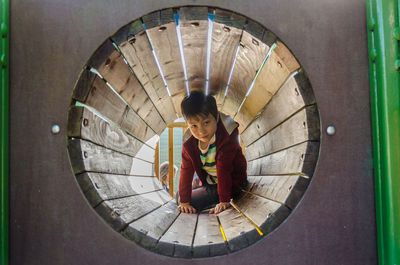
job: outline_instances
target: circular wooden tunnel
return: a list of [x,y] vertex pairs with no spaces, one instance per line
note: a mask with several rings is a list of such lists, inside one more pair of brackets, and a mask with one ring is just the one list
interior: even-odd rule
[[[68,149],[74,175],[88,201],[98,214],[119,233],[145,248],[160,254],[179,257],[205,257],[226,254],[243,248],[263,238],[287,218],[299,202],[311,179],[318,159],[320,132],[318,111],[311,86],[303,69],[288,48],[274,34],[258,23],[246,17],[229,11],[216,8],[191,6],[157,11],[144,16],[121,28],[98,48],[82,70],[73,93],[68,119]],[[167,126],[180,116],[180,103],[188,89],[207,90],[215,95],[220,111],[233,117],[240,125],[239,129],[247,160],[249,185],[239,200],[233,202],[234,206],[216,216],[203,213],[192,215],[179,213],[174,200],[163,189],[155,176],[154,159],[155,147],[158,137]],[[209,75],[207,71],[207,58],[210,58]]]

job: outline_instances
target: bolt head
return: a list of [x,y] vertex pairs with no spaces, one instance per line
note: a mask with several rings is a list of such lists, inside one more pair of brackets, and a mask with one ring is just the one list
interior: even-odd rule
[[61,130],[59,125],[55,124],[56,125],[52,125],[51,128],[51,133],[54,135],[59,134]]
[[327,127],[326,131],[328,135],[333,136],[336,132],[336,128],[333,126],[331,125]]

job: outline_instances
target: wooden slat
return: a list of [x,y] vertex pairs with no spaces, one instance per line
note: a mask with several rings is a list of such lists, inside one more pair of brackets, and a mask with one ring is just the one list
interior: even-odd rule
[[225,90],[229,77],[230,72],[235,58],[237,48],[239,44],[240,38],[242,31],[234,27],[230,27],[220,23],[214,21],[213,29],[213,33],[211,55],[210,77],[209,84],[210,92],[216,95],[217,104],[220,109],[223,99]]
[[156,179],[151,177],[142,177],[121,175],[107,174],[101,173],[88,172],[77,175],[76,178],[91,205],[94,206],[98,205],[101,201],[112,199],[135,195],[155,191],[162,189],[160,182]]
[[290,175],[286,176],[248,176],[249,186],[249,191],[252,193],[274,200],[284,204],[291,209],[295,207],[303,195],[309,183],[309,179],[305,177],[297,175]]
[[224,241],[219,225],[216,215],[211,215],[206,211],[199,214],[196,232],[193,244],[193,257],[210,257],[220,255],[227,254],[228,250]]
[[277,39],[276,35],[267,29],[265,29],[264,34],[262,39],[262,43],[263,42],[269,46],[269,47],[273,45],[272,44],[276,42],[277,40]]
[[154,135],[153,137],[146,141],[146,144],[153,149],[155,149],[158,142],[160,138],[159,135]]
[[135,156],[136,158],[141,159],[147,161],[151,163],[155,163],[155,150],[149,146],[147,145],[142,145],[142,146],[139,150]]
[[319,135],[320,132],[318,114],[316,106],[314,105],[306,108],[297,113],[286,121],[263,136],[250,145],[246,147],[246,157],[249,161],[266,155],[289,147],[308,140],[312,140],[319,141],[320,136]]
[[171,22],[158,27],[147,30],[147,33],[151,41],[153,49],[155,50],[165,77],[168,86],[172,96],[172,100],[176,111],[181,116],[180,104],[183,98],[186,94],[186,88],[184,80],[183,66],[182,65],[177,36],[175,23]]
[[241,41],[241,47],[239,51],[234,71],[231,79],[231,83],[229,89],[225,102],[221,111],[233,117],[238,109],[246,94],[256,74],[268,52],[269,47],[258,39],[254,37],[245,31],[244,30]]
[[77,174],[86,171],[102,172],[106,173],[125,174],[129,174],[130,170],[131,170],[133,158],[129,156],[114,151],[101,146],[99,146],[85,140],[79,139],[68,139],[68,147],[69,155],[74,174]]
[[209,214],[208,210],[199,213],[198,221],[195,238],[194,237],[193,247],[218,243],[223,243],[224,241],[219,225],[216,215],[212,214]]
[[127,41],[123,42],[118,46],[124,56],[148,95],[167,124],[171,123],[176,118],[175,111],[164,84],[160,73],[153,55],[151,47],[145,32],[143,31],[131,37]]
[[[136,78],[132,73],[122,57],[117,50],[114,50],[103,63],[99,66],[97,70],[103,77],[113,88],[132,108],[157,134],[160,134],[166,126],[165,122],[144,89]],[[106,45],[113,46],[112,42],[110,41],[103,44]]]
[[79,78],[75,85],[73,92],[72,98],[77,101],[82,102],[86,101],[88,94],[96,76],[96,75],[84,68],[81,72],[79,76]]
[[121,43],[126,41],[133,36],[144,30],[142,23],[140,20],[141,19],[138,19],[126,25],[116,32],[111,38],[117,45],[121,44]]
[[133,196],[110,200],[105,201],[98,205],[95,209],[103,218],[107,222],[116,230],[119,231],[123,229],[131,222],[145,215],[171,200],[171,198],[166,192],[162,190]]
[[[192,256],[191,251],[192,243],[197,221],[197,214],[187,214],[181,213],[175,221],[161,238],[159,239],[160,244],[161,242],[159,250],[165,252],[161,254],[172,255],[176,257],[187,257],[187,258]],[[166,249],[163,247],[166,246],[162,243],[170,243],[173,242],[174,246],[173,252],[169,253],[165,253]]]
[[262,40],[264,33],[265,29],[262,25],[255,21],[251,19],[247,18],[246,20],[245,31],[247,32],[256,38],[260,40]]
[[142,17],[143,22],[147,28],[145,29],[149,29],[160,26],[160,25],[175,21],[174,20],[174,18],[173,9],[169,8],[170,9],[165,9],[153,12],[146,15]]
[[216,8],[214,14],[215,14],[214,19],[214,21],[218,23],[223,24],[229,27],[234,27],[240,30],[242,30],[246,21],[246,17],[245,17],[233,12],[221,9]]
[[130,175],[143,176],[155,176],[154,168],[154,164],[140,159],[134,158],[132,160],[132,164],[130,172]]
[[[137,138],[143,142],[145,142],[156,134],[139,116],[134,110],[133,110],[115,93],[108,87],[104,81],[93,73],[82,73],[81,78],[93,80],[90,89],[87,94],[85,101],[83,103],[95,109],[104,116],[114,122]],[[76,86],[75,90],[83,88],[78,85],[83,84],[90,84],[82,81]]]
[[289,215],[290,211],[287,207],[281,204],[258,196],[250,194],[246,194],[236,203],[237,207],[248,217],[257,225],[264,234],[264,236],[275,228]]
[[190,90],[199,90],[204,91],[205,88],[206,74],[207,41],[208,23],[207,19],[205,20],[186,20],[180,19],[179,24],[180,24],[182,37],[183,49],[186,62],[186,66],[189,83]]
[[[148,249],[154,250],[156,246],[158,241],[165,232],[171,225],[175,220],[179,214],[175,201],[171,201],[150,213],[139,219],[129,224],[129,226],[123,231],[123,235],[132,240],[133,240],[142,246]],[[165,249],[173,250],[174,246],[174,242],[165,242]]]
[[314,169],[317,161],[319,149],[319,142],[306,142],[270,155],[254,160],[248,162],[247,175],[272,175],[281,174],[285,175],[290,174],[295,174],[302,173],[310,177],[313,175]]
[[265,107],[262,112],[248,127],[241,135],[244,144],[247,146],[256,140],[300,109],[306,105],[315,103],[315,99],[309,82],[305,75],[301,72],[293,77],[289,78],[285,84],[280,88],[273,98]]
[[142,149],[152,149],[133,137],[127,134],[119,128],[112,126],[89,110],[83,107],[74,106],[69,106],[67,136],[71,137],[84,139],[105,147],[134,157]]
[[[89,71],[90,70],[85,70],[80,77],[80,80],[74,90],[82,91],[87,89],[86,94],[75,99],[82,102],[83,102],[99,111],[101,114],[114,122],[120,125],[122,119],[123,114],[127,105],[108,87],[104,81],[95,74]],[[90,88],[83,87],[83,85],[87,86]],[[91,80],[86,82],[85,79]]]
[[112,45],[108,45],[111,43],[110,39],[106,39],[93,54],[88,61],[86,67],[90,69],[90,68],[94,67],[92,68],[98,69],[100,65],[104,63],[107,59],[108,57],[115,49]]
[[228,246],[231,251],[235,251],[246,247],[251,244],[260,239],[261,236],[259,234],[251,223],[237,211],[231,207],[218,215],[220,221],[228,243]]
[[271,99],[272,97],[282,85],[292,72],[297,71],[300,66],[294,57],[286,47],[284,44],[278,41],[277,46],[273,51],[259,74],[251,92],[243,104],[241,112],[238,113],[237,118],[238,122],[243,125],[242,130],[246,127]]
[[207,20],[208,18],[208,7],[200,6],[188,6],[184,7],[180,7],[178,11],[180,23],[181,21],[198,20]]

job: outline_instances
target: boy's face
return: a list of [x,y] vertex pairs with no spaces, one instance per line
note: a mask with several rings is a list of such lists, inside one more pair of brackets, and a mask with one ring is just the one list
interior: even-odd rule
[[213,115],[209,113],[208,116],[200,115],[190,118],[186,119],[190,130],[193,136],[201,142],[206,143],[208,144],[211,139],[215,133],[217,129],[217,124],[218,120],[214,118],[214,116]]

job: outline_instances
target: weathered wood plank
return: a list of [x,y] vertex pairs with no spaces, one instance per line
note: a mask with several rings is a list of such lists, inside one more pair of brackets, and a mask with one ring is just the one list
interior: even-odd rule
[[199,90],[204,91],[205,87],[206,75],[207,42],[208,23],[208,19],[202,20],[188,20],[180,19],[179,23],[181,28],[182,41],[183,45],[183,49],[186,62],[186,67],[190,90]]
[[257,225],[265,235],[270,232],[275,228],[289,215],[290,211],[287,207],[281,204],[258,196],[251,194],[246,194],[236,203],[237,207]]
[[82,102],[86,101],[88,94],[96,76],[85,68],[81,72],[79,76],[79,78],[75,85],[73,92],[72,98],[77,101]]
[[253,143],[246,147],[246,157],[249,161],[266,155],[289,147],[308,140],[320,141],[320,132],[318,115],[318,111],[315,105],[312,105],[302,110],[257,140]]
[[148,14],[145,15],[141,18],[144,25],[145,25],[146,29],[152,28],[156,26],[160,25],[160,11],[158,10],[159,11],[152,12]]
[[278,65],[280,62],[280,66],[285,69],[288,73],[292,73],[300,68],[300,64],[299,63],[291,52],[286,45],[279,41],[276,41],[277,45],[273,52],[277,55],[278,59]]
[[260,236],[253,225],[242,215],[234,208],[231,208],[219,214],[219,219],[225,235],[227,239],[228,247],[231,251],[236,251],[246,247],[250,245],[260,239]]
[[130,175],[143,176],[155,176],[154,168],[154,164],[140,159],[134,158],[133,157],[130,173]]
[[151,163],[155,163],[155,150],[149,146],[147,145],[142,145],[141,147],[135,156],[136,158],[141,159],[147,161]]
[[235,58],[237,47],[238,47],[242,31],[234,27],[230,27],[220,23],[214,22],[211,54],[211,58],[210,77],[209,84],[210,92],[216,96],[217,104],[220,109],[223,99],[226,86],[228,82],[230,72]]
[[93,207],[97,205],[102,201],[124,197],[160,190],[162,189],[160,182],[156,178],[148,177],[143,177],[120,175],[109,174],[89,172],[85,172],[76,176],[77,181],[85,194],[88,200]]
[[105,201],[98,205],[95,209],[103,219],[111,225],[115,230],[120,231],[125,228],[128,224],[137,219],[145,215],[171,200],[171,197],[163,190],[158,191],[117,199],[109,200]]
[[292,72],[296,71],[300,66],[294,57],[286,47],[284,44],[278,41],[277,45],[266,62],[259,74],[252,90],[243,104],[241,112],[237,116],[237,121],[243,125],[241,129],[243,130],[263,108],[268,103]]
[[149,153],[151,148],[116,127],[112,126],[89,110],[83,107],[74,106],[70,106],[68,117],[68,121],[67,136],[87,140],[112,150],[132,156],[142,157],[141,153],[145,150]]
[[246,247],[251,244],[260,239],[260,236],[253,225],[244,217],[237,211],[231,207],[218,215],[220,221],[227,240],[228,246],[231,251],[235,251]]
[[132,69],[134,71],[135,75],[143,87],[161,115],[167,124],[171,123],[176,117],[174,108],[169,97],[154,57],[150,44],[146,35],[145,30],[128,39],[127,41],[120,43],[118,47]]
[[242,30],[244,26],[246,21],[246,17],[240,15],[226,10],[216,8],[215,11],[214,21],[218,23],[223,24],[229,27],[234,27],[240,30]]
[[[126,130],[135,137],[143,142],[145,142],[156,134],[139,116],[134,110],[133,110],[115,93],[110,89],[102,79],[93,73],[91,73],[81,75],[81,78],[88,78],[93,81],[93,82],[84,102],[87,105],[94,108],[100,113]],[[88,82],[81,82],[86,84]],[[78,87],[74,89],[80,89]]]
[[[123,57],[119,53],[115,48],[114,50],[107,58],[97,69],[98,71],[112,87],[132,108],[155,132],[159,134],[163,131],[166,125],[163,119],[144,89],[136,78],[131,72]],[[113,46],[110,40],[105,45]]]
[[272,175],[281,174],[285,175],[290,174],[297,174],[302,173],[310,177],[312,176],[314,171],[318,156],[319,150],[319,142],[305,142],[287,149],[274,153],[270,155],[253,160],[248,162],[247,173],[249,175]]
[[153,49],[155,50],[165,77],[168,86],[172,96],[173,104],[178,115],[181,115],[180,104],[183,98],[186,94],[186,89],[183,68],[180,55],[177,35],[175,22],[172,22],[162,25],[162,27],[153,28],[146,31],[151,41]]
[[200,20],[207,20],[208,18],[208,7],[200,6],[190,6],[186,7],[180,7],[178,11],[180,23],[181,21]]
[[288,208],[293,209],[297,204],[303,195],[309,183],[309,179],[302,176],[296,175],[289,175],[287,176],[248,176],[249,186],[249,191],[255,194],[274,200],[286,205]]
[[127,105],[124,113],[123,118],[120,124],[121,127],[124,128],[134,136],[140,140],[141,140],[146,143],[147,141],[156,135],[154,131],[138,116],[136,112],[135,112],[129,107]]
[[206,72],[207,46],[208,20],[208,7],[183,7],[178,10],[179,18],[179,23],[181,30],[183,48],[186,64],[187,74],[190,90],[205,90]]
[[[120,98],[114,93],[111,90],[102,79],[92,72],[86,69],[82,73],[79,80],[77,85],[74,90],[75,91],[79,90],[79,98],[74,98],[80,102],[84,102],[97,110],[104,116],[116,123],[119,124],[123,113],[126,106]],[[106,105],[105,106],[103,111],[102,105]],[[95,100],[97,96],[98,100]]]
[[69,156],[74,173],[77,174],[86,171],[102,172],[107,173],[124,174],[128,174],[131,170],[133,159],[132,157],[106,148],[81,139],[68,139],[68,146]]
[[[129,224],[129,226],[123,231],[123,235],[128,238],[136,242],[147,249],[154,250],[156,246],[158,241],[165,232],[171,225],[175,220],[179,214],[175,201],[171,201],[150,213],[135,221]],[[166,249],[174,249],[174,242],[165,242]]]
[[221,111],[233,117],[238,109],[246,94],[256,74],[268,52],[270,47],[265,44],[255,37],[244,31],[241,40],[241,47],[239,51],[229,90],[224,104]]
[[[181,213],[175,221],[169,228],[164,235],[160,238],[159,243],[160,247],[156,248],[164,252],[161,254],[172,255],[178,257],[184,257],[188,258],[192,256],[192,242],[194,235],[198,214],[185,214]],[[167,249],[163,243],[170,243],[173,242],[174,244],[173,252],[166,253]],[[171,249],[168,250],[171,251]]]
[[229,252],[223,238],[216,215],[211,215],[206,211],[199,214],[196,231],[195,237],[193,243],[193,257],[209,257],[226,254]]
[[146,141],[146,144],[152,148],[155,149],[157,144],[158,143],[160,138],[159,135],[154,135],[153,137]]
[[174,10],[172,8],[168,8],[160,11],[160,24],[158,25],[168,24],[166,23],[174,22]]
[[290,77],[287,81],[278,91],[273,98],[265,107],[257,118],[245,129],[241,135],[241,138],[246,147],[277,125],[306,105],[315,103],[315,99],[309,82],[306,76],[301,72],[293,77]]
[[247,19],[246,24],[244,30],[259,40],[261,40],[263,37],[265,29],[262,25],[255,21],[248,18]]
[[106,39],[97,49],[90,58],[86,64],[89,69],[93,67],[93,68],[98,69],[100,65],[101,65],[106,61],[109,56],[115,49],[112,44],[110,40],[111,39]]
[[144,30],[142,23],[139,19],[138,19],[126,25],[116,32],[111,38],[113,41],[114,42],[118,45],[126,41],[133,36]]
[[173,9],[169,8],[170,9],[165,9],[153,12],[146,15],[142,17],[142,20],[146,27],[146,29],[149,29],[160,26],[160,25],[175,21],[174,20],[174,16]]

